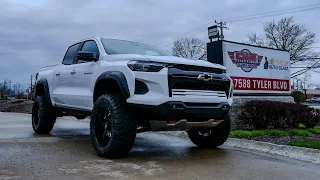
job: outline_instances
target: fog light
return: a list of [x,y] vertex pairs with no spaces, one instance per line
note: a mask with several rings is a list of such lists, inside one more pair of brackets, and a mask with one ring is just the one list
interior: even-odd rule
[[135,94],[139,94],[141,95],[146,94],[149,90],[147,86],[144,82],[137,80],[135,80]]

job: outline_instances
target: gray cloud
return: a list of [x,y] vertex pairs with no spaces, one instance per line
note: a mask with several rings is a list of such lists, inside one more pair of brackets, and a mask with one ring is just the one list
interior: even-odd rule
[[[285,0],[280,2],[276,0],[229,0],[223,1],[201,0],[190,0],[178,1],[166,0],[160,1],[154,0],[117,0],[100,1],[82,0],[50,0],[42,1],[38,0],[26,1],[7,1],[1,0],[0,5],[1,9],[0,14],[0,82],[4,79],[11,79],[13,83],[17,81],[27,84],[30,74],[35,74],[40,67],[60,63],[68,44],[85,37],[98,36],[135,40],[155,45],[165,45],[161,48],[170,49],[174,38],[187,32],[192,29],[212,21],[232,17],[242,16],[306,5],[303,0]],[[246,40],[246,32],[261,32],[263,22],[282,17],[282,16],[273,17],[229,23],[230,30],[225,31],[225,39],[242,42]],[[316,23],[319,10],[307,12],[292,14],[297,20],[303,23],[316,34],[320,35],[320,24]],[[195,36],[207,41],[207,26],[202,27],[186,36]],[[307,4],[314,4],[319,0],[310,0]]]

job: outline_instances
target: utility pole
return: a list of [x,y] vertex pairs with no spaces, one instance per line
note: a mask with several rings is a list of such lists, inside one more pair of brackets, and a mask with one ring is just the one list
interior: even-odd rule
[[29,91],[31,99],[32,99],[33,85],[32,78],[33,80],[33,76],[31,73],[30,79],[31,81],[30,86],[30,90]]
[[221,22],[217,22],[215,19],[215,22],[220,29],[221,35],[221,40],[224,40],[223,29],[228,29],[229,30],[228,26],[227,28],[226,26],[226,22],[220,21]]

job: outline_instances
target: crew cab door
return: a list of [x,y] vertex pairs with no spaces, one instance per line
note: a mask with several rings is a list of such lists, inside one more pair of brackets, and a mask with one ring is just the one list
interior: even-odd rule
[[57,106],[65,106],[69,104],[69,97],[73,92],[71,79],[73,74],[74,74],[73,70],[74,63],[76,59],[76,54],[80,47],[81,42],[76,44],[72,45],[68,48],[63,60],[62,65],[58,66],[55,71],[53,76],[52,93],[53,98],[54,102]]
[[[73,107],[90,110],[93,106],[93,89],[94,71],[98,64],[96,61],[90,60],[81,60],[77,58],[75,59],[77,59],[74,65],[73,66],[73,71],[76,72],[72,75],[71,82],[73,91],[72,93],[69,97],[69,104]],[[95,41],[91,40],[90,40],[83,42],[81,47],[79,51],[84,51],[93,53],[96,58],[98,59],[100,54],[99,51],[98,47]]]

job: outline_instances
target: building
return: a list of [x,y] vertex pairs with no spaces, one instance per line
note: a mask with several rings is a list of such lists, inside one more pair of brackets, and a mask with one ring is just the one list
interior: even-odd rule
[[307,99],[309,99],[313,97],[320,97],[320,90],[318,89],[319,90],[315,89],[310,89],[306,91],[307,97]]

